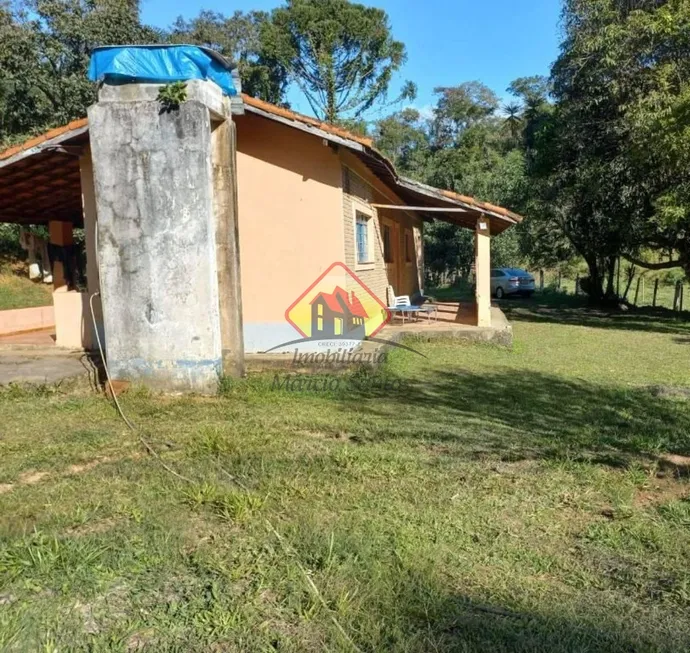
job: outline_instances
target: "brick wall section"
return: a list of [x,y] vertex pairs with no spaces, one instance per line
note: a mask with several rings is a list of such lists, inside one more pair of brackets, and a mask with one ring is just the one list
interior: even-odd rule
[[[392,285],[397,295],[419,292],[423,276],[423,247],[422,243],[423,223],[421,219],[415,218],[400,210],[391,211],[371,209],[365,206],[371,203],[392,204],[398,203],[383,195],[349,167],[342,165],[343,183],[343,207],[345,254],[345,262],[359,277],[384,303],[388,303],[387,286]],[[381,218],[390,220],[400,225],[400,256],[404,258],[404,235],[407,229],[412,236],[416,255],[413,264],[405,266],[404,278],[400,288],[396,278],[389,280],[386,266],[383,256],[383,244],[381,232]],[[357,269],[355,237],[355,215],[358,201],[364,204],[362,208],[373,214],[374,238],[373,248],[374,254],[374,262],[373,269]],[[348,285],[348,291],[357,289]]]

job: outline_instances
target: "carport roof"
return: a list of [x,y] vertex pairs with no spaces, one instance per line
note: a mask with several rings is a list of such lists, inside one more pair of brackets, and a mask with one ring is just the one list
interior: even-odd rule
[[[68,220],[80,225],[82,221],[81,191],[78,155],[82,146],[89,142],[87,118],[47,132],[0,153],[0,222],[15,222],[27,224],[42,224],[51,219]],[[492,233],[498,233],[521,221],[523,217],[506,209],[451,191],[439,189],[398,175],[392,163],[374,147],[372,140],[341,128],[243,94],[244,110],[320,137],[351,150],[385,183],[396,191],[400,198],[426,217],[435,217],[472,229],[478,217],[482,216],[490,219]]]
[[86,119],[70,122],[67,126],[51,130],[20,145],[12,147],[0,153],[0,222],[13,222],[23,224],[45,224],[51,219],[70,221],[80,226],[83,220],[79,160],[81,149],[88,141],[88,127]]

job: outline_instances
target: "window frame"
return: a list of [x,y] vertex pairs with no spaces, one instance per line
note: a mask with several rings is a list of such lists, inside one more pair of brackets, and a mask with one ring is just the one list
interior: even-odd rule
[[[376,237],[375,224],[376,215],[373,209],[363,202],[352,199],[352,225],[354,241],[354,263],[356,271],[369,270],[375,269],[375,254],[374,245]],[[358,217],[366,218],[367,232],[367,251],[366,261],[359,262],[358,240],[357,233]]]

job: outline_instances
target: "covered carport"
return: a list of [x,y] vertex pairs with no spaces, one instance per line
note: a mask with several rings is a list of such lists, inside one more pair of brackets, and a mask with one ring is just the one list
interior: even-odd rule
[[[93,347],[92,322],[88,305],[88,297],[99,290],[98,271],[95,250],[95,205],[87,120],[81,119],[0,152],[0,222],[24,225],[44,225],[48,228],[51,248],[56,254],[53,258],[53,299],[56,329],[56,344],[61,347],[80,349]],[[79,292],[71,284],[66,269],[69,264],[62,252],[70,252],[74,243],[73,228],[84,228],[86,251],[86,271],[88,292]]]

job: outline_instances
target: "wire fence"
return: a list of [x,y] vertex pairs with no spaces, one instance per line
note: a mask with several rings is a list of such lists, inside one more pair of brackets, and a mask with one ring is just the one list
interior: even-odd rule
[[[617,277],[615,283],[617,295],[634,306],[665,308],[680,312],[690,308],[690,284],[681,280],[674,281],[661,278],[649,278],[642,274],[636,276],[630,281],[626,278]],[[557,271],[542,271],[534,274],[538,290],[551,290],[573,295],[584,295],[581,286],[581,276],[567,276]]]

